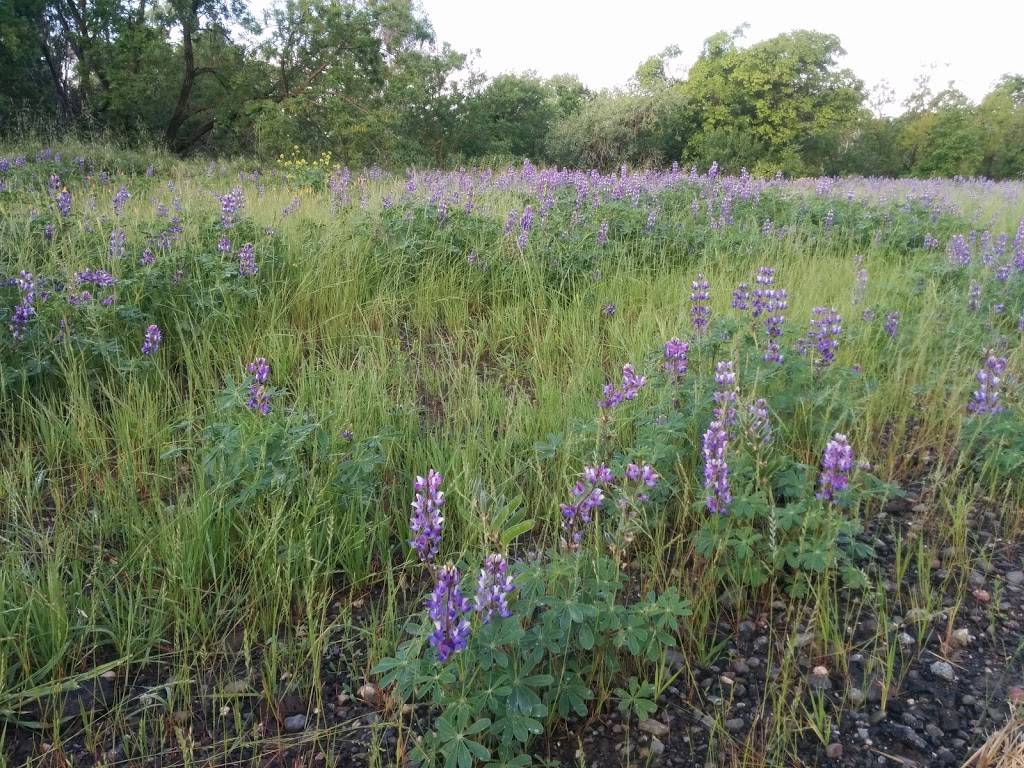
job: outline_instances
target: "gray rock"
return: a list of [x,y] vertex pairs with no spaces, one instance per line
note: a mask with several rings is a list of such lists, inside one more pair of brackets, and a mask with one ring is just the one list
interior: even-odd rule
[[651,754],[658,756],[662,755],[665,750],[665,746],[656,736],[652,738],[649,746]]
[[843,746],[839,743],[833,743],[828,745],[825,751],[826,757],[831,760],[840,760],[843,754]]
[[865,700],[865,695],[860,688],[854,687],[849,690],[848,695],[848,700],[851,706],[858,707],[862,705]]
[[669,726],[653,718],[647,718],[639,722],[638,727],[640,730],[657,737],[663,737],[668,735],[670,731]]
[[930,666],[930,670],[933,675],[941,679],[951,682],[955,681],[955,671],[951,664],[945,661],[940,660],[935,662]]
[[745,721],[741,718],[733,718],[725,721],[725,728],[731,733],[737,733],[743,730],[745,726]]
[[1007,582],[1011,585],[1016,586],[1024,585],[1024,571],[1017,570],[1008,572],[1005,577]]
[[284,728],[287,733],[296,733],[304,731],[307,723],[307,717],[303,714],[298,714],[285,718],[284,723]]

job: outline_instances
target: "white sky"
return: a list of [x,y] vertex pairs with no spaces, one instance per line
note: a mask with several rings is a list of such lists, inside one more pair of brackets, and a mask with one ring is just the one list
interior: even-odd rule
[[851,68],[869,88],[885,78],[895,90],[897,102],[888,112],[899,111],[899,104],[913,89],[915,76],[930,70],[935,91],[952,79],[973,100],[978,101],[1004,72],[1024,72],[1024,0],[974,0],[970,2],[903,0],[737,0],[684,2],[680,0],[520,0],[418,0],[434,25],[437,38],[464,52],[480,49],[474,67],[490,75],[531,69],[543,76],[574,72],[591,88],[623,86],[641,61],[674,43],[682,49],[675,74],[683,74],[699,53],[704,39],[720,30],[731,30],[745,21],[750,24],[741,44],[747,44],[800,28],[837,34],[848,54],[841,63]]

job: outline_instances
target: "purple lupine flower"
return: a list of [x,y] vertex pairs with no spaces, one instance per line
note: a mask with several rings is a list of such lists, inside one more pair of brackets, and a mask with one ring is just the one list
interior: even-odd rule
[[729,481],[729,469],[726,458],[728,443],[728,433],[720,421],[712,421],[703,436],[704,476],[705,499],[708,510],[715,514],[726,514],[732,499]]
[[773,224],[772,219],[766,218],[763,222],[761,227],[761,231],[762,235],[767,236],[771,234],[773,229]]
[[966,237],[961,234],[956,234],[950,241],[947,247],[947,251],[951,264],[959,266],[966,266],[970,264],[971,260],[971,246]]
[[781,288],[769,290],[764,306],[764,323],[766,332],[769,337],[768,345],[763,357],[765,361],[780,364],[784,361],[779,342],[785,320],[784,313],[788,307],[788,300],[787,291]]
[[72,206],[72,197],[70,192],[66,189],[63,189],[55,198],[56,205],[62,218],[66,218],[70,215]]
[[457,653],[466,647],[471,631],[471,626],[465,615],[471,610],[470,601],[462,595],[460,586],[461,576],[457,568],[450,562],[438,570],[436,584],[431,596],[426,602],[428,614],[434,625],[434,630],[429,637],[430,644],[435,648],[439,661],[443,663],[453,654]]
[[140,265],[145,266],[152,265],[155,261],[155,255],[150,248],[145,248],[143,251],[139,261]]
[[221,209],[221,224],[224,229],[228,229],[234,226],[238,212],[243,208],[245,203],[243,191],[240,187],[235,187],[229,192],[218,197]]
[[772,429],[766,399],[758,398],[749,406],[749,415],[748,430],[753,443],[760,446],[768,445],[772,440]]
[[755,288],[753,292],[752,308],[751,315],[754,318],[760,317],[765,310],[774,284],[775,272],[774,268],[763,266],[759,268],[755,277]]
[[995,272],[996,280],[1002,283],[1006,283],[1012,273],[1013,268],[1013,264],[1003,264],[998,267]]
[[625,478],[633,482],[639,482],[649,488],[655,488],[659,479],[659,476],[652,466],[646,463],[641,465],[631,462],[624,471]]
[[481,616],[483,624],[489,623],[496,612],[502,618],[510,617],[511,612],[508,606],[508,595],[516,588],[511,575],[508,571],[508,565],[505,557],[500,554],[489,554],[482,565],[477,583],[474,603],[475,611]]
[[507,236],[511,234],[516,226],[516,222],[520,215],[514,210],[509,211],[509,212],[504,225],[504,234]]
[[47,223],[44,227],[44,238],[47,242],[52,241],[55,231],[54,227],[52,223]]
[[166,218],[169,214],[169,210],[165,204],[159,201],[155,206],[155,212],[156,216],[162,218]]
[[604,246],[607,241],[608,229],[609,224],[607,220],[603,220],[600,225],[596,240],[598,247]]
[[520,230],[527,233],[531,231],[534,216],[532,206],[527,205],[524,209],[520,219]]
[[688,359],[689,343],[674,337],[664,344],[664,369],[672,383],[679,383],[685,376],[688,369]]
[[982,367],[975,376],[979,386],[972,394],[971,399],[968,404],[968,410],[975,414],[993,414],[1002,412],[1005,408],[1000,401],[1002,380],[1008,362],[1006,357],[996,356],[993,351],[988,351]]
[[713,412],[715,420],[727,427],[735,423],[736,417],[736,411],[735,406],[738,394],[738,384],[733,361],[718,361],[715,367],[715,381],[718,388],[713,395],[713,400],[716,406]]
[[833,501],[836,493],[841,491],[848,487],[849,481],[849,474],[852,470],[854,465],[854,454],[846,436],[840,433],[835,433],[833,439],[828,442],[822,460],[822,470],[819,477],[819,489],[815,497],[829,502]]
[[972,312],[976,312],[980,309],[981,291],[981,286],[977,281],[972,280],[969,287],[968,296],[968,309]]
[[145,173],[146,177],[153,177],[155,172],[154,167],[152,163],[147,165]]
[[603,316],[608,317],[614,317],[616,313],[617,309],[614,303],[609,302],[605,304],[602,308],[601,312]]
[[614,475],[608,467],[602,464],[601,465],[585,467],[581,479],[576,482],[570,492],[573,498],[572,502],[560,504],[563,531],[561,539],[562,546],[571,551],[577,550],[584,535],[586,527],[592,521],[594,511],[601,507],[605,498],[604,491],[614,480]]
[[828,211],[824,220],[824,229],[827,231],[831,230],[834,223],[834,210],[830,208]]
[[257,411],[265,415],[269,414],[271,410],[270,399],[270,394],[265,387],[270,377],[270,366],[264,357],[258,357],[247,365],[247,371],[253,377],[249,387],[249,397],[247,401],[247,406],[250,410]]
[[120,215],[123,211],[124,207],[130,196],[130,194],[125,186],[121,185],[118,191],[113,198],[113,208],[116,215]]
[[892,338],[895,339],[898,332],[901,314],[897,311],[891,311],[886,316],[884,327],[885,332]]
[[111,287],[116,284],[117,279],[106,270],[98,269],[96,270],[87,270],[80,272],[76,272],[74,276],[75,282],[80,285],[85,284],[91,284],[97,287]]
[[259,272],[259,268],[255,261],[254,251],[254,247],[252,243],[245,243],[239,250],[238,254],[239,268],[239,274],[245,277],[249,277],[253,276]]
[[478,261],[478,255],[476,250],[471,250],[468,254],[466,259],[468,266],[475,266]]
[[823,368],[828,367],[834,361],[835,353],[839,343],[838,338],[842,330],[842,317],[831,307],[815,307],[812,312],[809,330],[806,337],[801,343],[801,351],[804,355],[812,346],[815,350],[814,365]]
[[633,365],[628,363],[622,366],[622,383],[620,388],[608,382],[603,389],[603,398],[598,402],[601,408],[607,410],[614,408],[625,400],[634,400],[639,391],[646,383],[646,377],[636,374]]
[[691,322],[695,331],[699,335],[705,330],[709,322],[710,310],[708,303],[710,299],[709,284],[702,273],[698,273],[691,286],[692,292],[690,297],[691,303]]
[[286,218],[297,211],[301,203],[300,197],[294,196],[291,201],[286,207],[282,209],[282,218]]
[[59,190],[62,184],[61,180],[59,176],[55,174],[51,174],[49,177],[49,187],[51,191]]
[[876,315],[875,310],[869,307],[864,309],[862,313],[862,321],[868,323],[873,321]]
[[934,237],[931,233],[926,233],[924,237],[923,244],[923,248],[926,250],[934,250],[939,247],[939,243],[938,239]]
[[111,233],[109,240],[109,244],[108,251],[111,258],[117,259],[122,258],[125,254],[125,246],[126,238],[124,230],[116,227]]
[[421,562],[427,563],[432,561],[439,551],[444,520],[442,509],[446,502],[444,494],[440,489],[444,477],[433,469],[429,469],[426,477],[417,476],[414,485],[415,496],[412,505],[413,510],[410,520],[410,531],[412,535],[410,546],[417,554]]
[[733,292],[732,297],[731,307],[741,311],[745,311],[749,308],[750,290],[748,284],[741,282]]
[[35,280],[31,273],[23,271],[12,281],[19,289],[21,293],[21,299],[12,312],[9,328],[15,341],[20,341],[24,336],[25,328],[32,317],[36,315],[35,302]]
[[852,303],[856,306],[863,301],[866,293],[868,281],[868,273],[866,269],[862,268],[856,273],[853,297]]
[[218,251],[223,254],[230,254],[232,250],[232,246],[231,239],[226,235],[221,235],[218,240]]
[[142,355],[150,356],[154,354],[158,351],[162,337],[161,331],[158,326],[154,324],[150,324],[146,329],[144,336],[144,340],[141,349]]

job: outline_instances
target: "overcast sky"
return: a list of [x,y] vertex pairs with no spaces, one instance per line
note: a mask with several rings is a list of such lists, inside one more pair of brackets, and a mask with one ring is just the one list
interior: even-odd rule
[[682,49],[675,74],[682,74],[698,55],[704,39],[719,30],[731,30],[746,21],[750,24],[743,41],[750,44],[799,27],[837,34],[847,52],[844,62],[870,87],[886,78],[894,89],[899,103],[912,91],[916,75],[930,70],[933,86],[943,87],[950,80],[977,102],[1003,73],[1024,71],[1024,0],[923,1],[889,0],[855,0],[851,2],[820,0],[758,0],[686,2],[682,0],[560,0],[419,0],[435,27],[437,38],[462,51],[480,49],[475,67],[489,74],[532,69],[544,77],[565,72],[577,74],[590,88],[624,86],[640,61],[674,43]]

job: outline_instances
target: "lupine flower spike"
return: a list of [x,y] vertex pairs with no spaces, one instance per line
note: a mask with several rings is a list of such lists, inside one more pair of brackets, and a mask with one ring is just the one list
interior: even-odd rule
[[414,485],[415,497],[412,503],[413,512],[410,521],[410,530],[413,536],[410,545],[423,563],[431,562],[438,553],[444,521],[442,510],[446,501],[443,493],[440,489],[444,477],[433,469],[429,469],[426,477],[417,476]]
[[464,616],[471,610],[469,600],[463,596],[460,586],[461,575],[458,570],[451,562],[438,570],[435,587],[430,597],[426,602],[428,614],[434,625],[434,629],[429,638],[430,644],[435,648],[439,661],[444,662],[453,654],[457,653],[466,647],[471,631],[470,623]]

